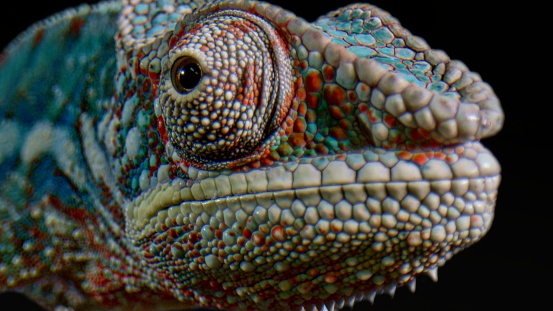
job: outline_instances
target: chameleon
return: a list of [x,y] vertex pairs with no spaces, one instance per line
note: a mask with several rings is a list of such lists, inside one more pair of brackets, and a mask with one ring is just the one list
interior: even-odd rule
[[114,0],[67,9],[31,26],[2,51],[0,63],[0,292],[20,292],[48,310],[171,310],[204,307],[229,310],[336,310],[404,286],[414,289],[416,278],[424,274],[437,279],[437,268],[487,234],[492,223],[501,173],[500,163],[479,141],[500,131],[504,120],[501,104],[490,85],[460,61],[450,59],[444,51],[430,48],[423,39],[412,34],[387,12],[365,2],[341,7],[311,23],[271,3],[245,0],[200,1],[192,0]]

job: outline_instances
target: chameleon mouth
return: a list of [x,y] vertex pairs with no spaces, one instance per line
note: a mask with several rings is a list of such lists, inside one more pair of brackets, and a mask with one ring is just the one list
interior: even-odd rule
[[482,238],[491,226],[500,178],[500,167],[493,155],[478,142],[469,142],[433,152],[411,153],[376,148],[356,153],[312,158],[291,164],[228,174],[196,170],[188,172],[194,181],[178,179],[157,186],[126,205],[126,229],[131,242],[141,257],[159,273],[170,278],[174,293],[185,293],[191,281],[200,288],[208,288],[201,295],[208,300],[226,292],[230,300],[241,299],[265,300],[284,292],[290,297],[285,303],[299,306],[311,300],[312,295],[338,301],[345,298],[394,291],[396,286],[413,285],[416,277],[425,271],[435,278],[436,269],[455,254]]
[[[436,230],[437,226],[449,226],[448,232],[454,232],[451,222],[459,224],[461,228],[467,229],[465,216],[472,217],[474,223],[487,223],[491,220],[496,191],[500,181],[500,167],[495,158],[478,141],[454,147],[448,147],[439,152],[414,154],[378,149],[345,155],[318,157],[310,161],[229,174],[219,173],[216,177],[206,171],[190,172],[197,177],[193,182],[176,179],[169,183],[160,184],[126,205],[126,221],[129,234],[134,241],[140,241],[152,235],[183,224],[193,224],[197,227],[210,223],[210,219],[214,217],[226,227],[231,228],[237,223],[244,225],[250,214],[257,220],[288,226],[299,220],[306,224],[316,225],[322,219],[332,220],[336,218],[348,225],[343,228],[347,234],[356,234],[352,227],[370,226],[379,218],[381,225],[403,223],[405,230],[413,229],[429,218],[430,222],[426,227]],[[485,210],[488,218],[479,220]],[[486,231],[482,225],[479,231]]]

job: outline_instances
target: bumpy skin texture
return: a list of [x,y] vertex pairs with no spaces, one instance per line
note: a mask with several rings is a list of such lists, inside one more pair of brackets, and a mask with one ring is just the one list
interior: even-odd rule
[[30,28],[3,51],[0,68],[0,290],[22,292],[47,309],[165,310],[198,306],[245,310],[320,310],[338,308],[405,285],[414,286],[415,277],[425,272],[435,278],[437,268],[458,252],[482,238],[492,223],[501,167],[479,140],[500,131],[503,119],[501,107],[491,88],[459,61],[450,60],[444,52],[430,49],[423,40],[410,34],[389,14],[366,3],[341,8],[310,23],[272,4],[252,1],[140,1],[106,2],[63,12]]

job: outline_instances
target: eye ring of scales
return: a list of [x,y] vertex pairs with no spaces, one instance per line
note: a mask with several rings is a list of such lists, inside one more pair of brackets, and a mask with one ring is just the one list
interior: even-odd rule
[[[73,310],[165,310],[204,306],[232,310],[333,310],[406,285],[414,289],[415,278],[424,273],[436,277],[436,269],[457,253],[482,238],[492,224],[501,165],[478,140],[498,133],[504,120],[501,106],[491,87],[459,61],[449,59],[443,51],[430,49],[424,40],[411,34],[386,12],[366,3],[342,7],[310,23],[269,2],[241,1],[113,1],[67,10],[31,27],[4,50],[0,61],[0,142],[0,290],[21,292],[48,310],[64,307]],[[172,81],[172,64],[183,57],[191,58],[201,71],[198,81],[184,79],[187,89],[178,91]],[[27,75],[24,68],[35,68]]]

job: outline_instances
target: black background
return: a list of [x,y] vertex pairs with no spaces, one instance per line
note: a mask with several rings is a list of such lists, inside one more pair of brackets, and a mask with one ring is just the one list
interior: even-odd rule
[[[487,235],[478,243],[457,255],[439,270],[439,283],[433,283],[427,276],[418,277],[416,294],[411,293],[405,288],[400,288],[393,299],[386,295],[378,296],[372,308],[368,302],[357,303],[353,311],[368,310],[472,310],[501,309],[508,307],[532,310],[539,305],[552,306],[548,303],[553,287],[553,261],[549,254],[551,250],[551,217],[553,186],[550,154],[551,104],[551,87],[546,83],[552,67],[547,45],[551,40],[551,35],[544,25],[548,18],[539,17],[546,9],[527,1],[512,5],[493,5],[485,1],[401,1],[371,0],[372,4],[386,10],[399,19],[404,27],[427,41],[432,48],[445,50],[452,59],[462,60],[471,70],[479,73],[494,89],[502,103],[506,118],[505,128],[496,136],[484,140],[484,144],[495,154],[502,166],[502,178],[493,226]],[[12,2],[10,10],[2,10],[0,47],[4,45],[30,24],[62,9],[83,1],[44,1],[45,8],[37,8],[26,1]],[[328,1],[316,3],[299,1],[272,1],[310,21],[340,6],[358,1]],[[19,295],[1,294],[0,310],[41,310]]]

